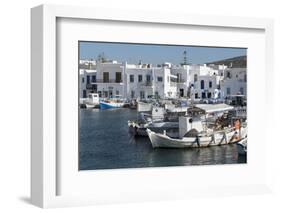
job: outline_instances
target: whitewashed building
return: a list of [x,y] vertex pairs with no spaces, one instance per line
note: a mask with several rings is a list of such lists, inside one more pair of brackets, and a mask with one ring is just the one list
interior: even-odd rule
[[99,96],[106,98],[118,95],[124,96],[124,81],[123,83],[124,75],[124,65],[115,61],[112,61],[104,63],[97,63],[95,70],[84,69],[80,69],[80,97],[86,98],[89,93],[99,93]]
[[223,73],[224,75],[224,70],[227,66],[218,66],[214,65],[208,66],[205,64],[203,65],[192,65],[189,67],[190,71],[189,70],[190,76],[190,82],[192,90],[190,91],[192,91],[191,95],[193,99],[198,99],[215,98],[219,98],[219,93],[218,91],[220,87],[220,81],[224,78]]
[[213,76],[207,75],[199,75],[197,78],[197,80],[193,82],[194,93],[194,97],[195,99],[199,99],[214,98],[215,92],[215,91],[217,88],[216,80],[216,76],[214,74]]
[[177,98],[177,86],[175,80],[177,77],[171,74],[171,70],[168,66],[158,67],[153,67],[149,64],[144,64],[136,65],[124,63],[119,63],[115,61],[110,61],[112,62],[97,63],[96,70],[92,70],[80,69],[80,97],[86,97],[90,93],[94,92],[99,94],[100,97],[105,98],[116,96],[120,96],[127,99],[145,99],[153,97],[166,98]]
[[222,98],[233,95],[247,95],[247,77],[246,68],[227,68],[224,73],[224,78],[225,79],[221,80],[220,86]]
[[190,74],[190,67],[189,65],[185,65],[181,66],[180,65],[176,66],[172,66],[171,69],[171,73],[176,76],[177,92],[177,97],[189,97],[190,95],[190,81],[191,83]]
[[91,60],[85,59],[80,59],[79,62],[79,67],[82,69],[96,69],[96,62],[97,64],[96,60],[90,59]]
[[108,62],[102,63],[97,63],[97,69],[96,82],[92,83],[95,88],[95,92],[99,93],[99,96],[105,98],[116,96],[120,96],[119,95],[124,97],[125,93],[124,88],[124,81],[125,77],[124,70],[124,65],[123,63],[119,63],[116,61],[112,61]]
[[79,94],[81,98],[85,98],[89,96],[87,95],[92,92],[97,92],[94,89],[94,88],[92,83],[96,82],[96,77],[97,71],[94,69],[80,69],[79,72]]
[[177,92],[177,88],[176,83],[173,83],[173,80],[177,77],[171,74],[171,69],[165,66],[161,67],[153,67],[149,64],[136,65],[138,66],[129,65],[125,67],[125,71],[127,79],[126,82],[126,97],[130,99],[145,99],[153,97],[160,98],[176,98]]
[[[126,62],[120,63],[116,61],[102,62],[92,63],[94,69],[80,69],[80,97],[85,98],[90,93],[98,93],[100,97],[105,98],[116,96],[120,96],[126,99],[148,99],[152,97],[165,98],[171,98],[184,97],[196,99],[223,98],[229,95],[234,95],[239,94],[246,95],[246,68],[228,68],[223,65],[173,65],[167,62],[160,66],[154,66],[150,64],[129,64]],[[87,65],[90,62],[86,61]]]

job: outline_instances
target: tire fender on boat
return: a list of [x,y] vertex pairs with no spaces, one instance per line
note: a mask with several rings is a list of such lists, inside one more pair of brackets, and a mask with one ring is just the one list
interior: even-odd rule
[[198,135],[197,134],[195,141],[196,142],[198,147],[200,147],[200,140]]

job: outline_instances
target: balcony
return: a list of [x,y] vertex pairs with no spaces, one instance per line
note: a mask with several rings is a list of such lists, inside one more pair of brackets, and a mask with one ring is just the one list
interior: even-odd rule
[[86,89],[90,90],[94,89],[94,85],[89,83],[87,84],[86,85]]
[[152,81],[147,81],[149,82],[142,83],[140,84],[141,86],[150,87],[152,86]]
[[176,83],[180,84],[181,83],[186,83],[186,81],[182,79],[177,79]]
[[122,83],[123,82],[122,79],[96,79],[96,81],[92,83]]
[[178,82],[170,82],[170,86],[173,87],[177,87]]

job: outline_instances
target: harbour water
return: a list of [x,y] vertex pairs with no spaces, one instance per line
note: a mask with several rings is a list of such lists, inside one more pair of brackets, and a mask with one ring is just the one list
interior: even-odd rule
[[235,144],[230,145],[216,146],[205,148],[183,149],[153,149],[148,137],[135,137],[128,132],[127,120],[135,120],[137,116],[136,111],[124,108],[107,110],[93,109],[80,109],[80,125],[79,129],[80,133],[79,144],[79,169],[82,170],[108,169],[127,168],[161,167],[170,166],[207,165],[246,163],[246,158],[238,156],[237,149]]

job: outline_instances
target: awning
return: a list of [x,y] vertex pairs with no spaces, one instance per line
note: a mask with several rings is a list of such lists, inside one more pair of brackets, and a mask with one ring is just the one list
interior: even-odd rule
[[177,75],[170,74],[168,75],[172,78],[176,78],[177,79],[178,78]]
[[234,109],[234,107],[226,104],[198,104],[196,105],[195,106],[195,107],[200,109],[204,111],[206,113],[211,113],[227,111]]

